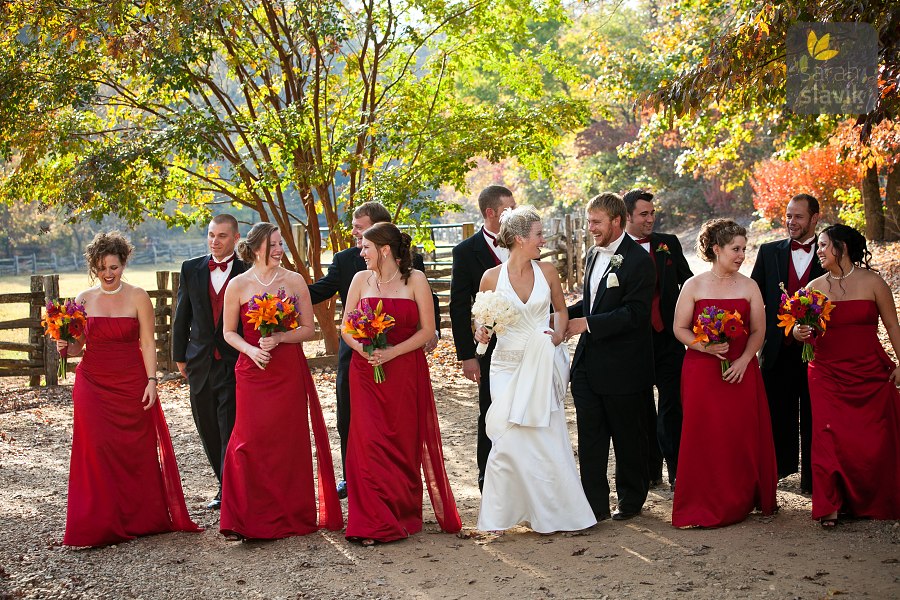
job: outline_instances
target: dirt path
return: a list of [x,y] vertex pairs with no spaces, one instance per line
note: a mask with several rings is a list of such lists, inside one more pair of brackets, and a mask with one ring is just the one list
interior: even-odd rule
[[[474,455],[476,405],[474,385],[460,377],[448,340],[442,342],[431,364],[448,468],[465,528],[462,536],[440,534],[428,506],[425,531],[408,540],[368,549],[346,543],[340,534],[324,533],[266,543],[227,543],[218,533],[218,514],[203,508],[216,489],[190,415],[187,387],[172,381],[161,386],[161,396],[181,469],[188,506],[195,520],[208,529],[203,534],[167,534],[91,551],[62,548],[71,423],[71,386],[30,391],[21,379],[0,380],[0,556],[0,598],[383,598],[388,599],[499,598],[827,598],[840,595],[850,598],[900,598],[900,522],[855,521],[826,532],[810,519],[810,497],[800,495],[797,475],[782,482],[777,495],[781,510],[776,517],[750,516],[745,522],[719,530],[677,530],[669,524],[672,496],[667,487],[652,490],[643,515],[626,523],[606,521],[583,533],[542,536],[521,529],[500,537],[473,532],[479,504]],[[338,448],[334,424],[334,374],[321,368],[314,373],[332,434],[332,448]],[[570,396],[566,407],[574,441],[574,416]]]

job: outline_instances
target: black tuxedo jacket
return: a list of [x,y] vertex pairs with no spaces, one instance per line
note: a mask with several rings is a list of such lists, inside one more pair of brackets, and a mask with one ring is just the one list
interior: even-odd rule
[[[784,330],[777,325],[782,293],[779,284],[783,283],[787,289],[791,259],[790,238],[762,244],[759,249],[751,276],[759,287],[764,301],[766,314],[766,336],[761,352],[761,364],[763,368],[774,365],[785,339]],[[824,270],[821,266],[818,257],[814,254],[812,260],[809,279],[810,281],[824,274]],[[814,241],[813,253],[817,244]]]
[[[358,272],[366,270],[366,265],[360,254],[360,250],[357,246],[337,252],[333,257],[326,276],[308,286],[312,304],[317,304],[332,298],[335,293],[339,294],[342,306],[346,307],[346,298],[351,283],[354,277]],[[424,262],[422,256],[416,252],[412,254],[412,267],[424,272]],[[432,293],[435,313],[435,329],[440,330],[440,311],[437,296]]]
[[494,253],[488,246],[483,233],[483,229],[479,229],[474,235],[459,243],[452,251],[452,267],[449,308],[455,347],[458,361],[476,358],[476,344],[474,340],[472,326],[472,305],[479,290],[482,277],[485,272],[497,265]]
[[[573,359],[572,368],[584,367],[591,374],[600,376],[591,378],[592,383],[596,382],[598,392],[618,395],[638,393],[651,386],[655,375],[652,343],[650,314],[656,279],[656,275],[652,258],[630,236],[625,235],[616,252],[624,257],[622,263],[617,269],[608,269],[599,282],[596,297],[592,298],[589,284],[596,255],[595,247],[590,250],[585,270],[585,288],[583,300],[569,308],[569,319],[586,317],[590,331],[581,334]],[[615,272],[620,285],[611,288],[607,286],[609,272]]]
[[[206,255],[185,261],[182,265],[173,326],[173,359],[177,362],[187,362],[189,375],[207,374],[216,348],[223,358],[236,362],[240,353],[223,340],[223,318],[215,326],[209,294],[210,271],[208,265],[211,255]],[[235,257],[233,266],[229,275],[229,281],[249,268],[247,264]]]
[[[666,332],[671,334],[673,330],[674,312],[681,287],[693,274],[683,253],[682,247],[676,235],[661,233],[650,233],[650,249],[655,259],[656,274],[660,292],[660,311]],[[662,243],[668,248],[668,252],[658,250]]]

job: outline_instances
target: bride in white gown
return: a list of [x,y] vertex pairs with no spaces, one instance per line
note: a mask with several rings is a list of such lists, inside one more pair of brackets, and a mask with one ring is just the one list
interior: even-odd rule
[[[487,463],[477,529],[484,531],[501,531],[523,523],[540,533],[580,530],[595,525],[596,519],[584,493],[576,466],[567,427],[563,403],[569,379],[569,354],[563,340],[567,322],[567,313],[558,273],[552,264],[537,262],[544,241],[540,217],[531,207],[522,207],[504,212],[497,243],[510,249],[509,261],[484,273],[480,288],[506,296],[521,312],[520,320],[499,336],[492,356],[490,372],[491,405],[486,416],[486,431],[493,444]],[[476,336],[481,342],[489,340],[485,328],[479,326]],[[553,330],[549,325],[551,299],[556,313]]]

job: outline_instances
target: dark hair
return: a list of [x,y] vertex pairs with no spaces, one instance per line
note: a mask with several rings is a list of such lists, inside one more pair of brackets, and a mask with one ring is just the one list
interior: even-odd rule
[[[364,231],[362,235],[378,247],[389,246],[393,256],[398,262],[402,280],[407,283],[412,270],[411,237],[399,229],[396,225],[386,222],[379,222]],[[378,267],[381,267],[381,256],[379,252],[378,261]]]
[[843,268],[839,265],[844,254],[848,255],[852,264],[870,270],[875,270],[869,265],[872,255],[868,249],[865,237],[857,230],[849,226],[841,224],[827,226],[820,234],[828,236],[832,243],[836,260],[843,274]]
[[721,218],[716,218],[705,222],[701,227],[697,241],[697,252],[699,257],[705,261],[710,262],[714,262],[716,257],[712,247],[715,245],[721,247],[725,246],[738,236],[747,237],[747,230],[731,219]]
[[504,211],[500,218],[500,229],[497,239],[498,246],[505,248],[512,248],[515,241],[516,236],[520,236],[524,238],[530,235],[533,223],[541,223],[541,217],[534,208],[529,206],[520,206],[515,209],[509,209]]
[[810,215],[814,215],[819,213],[820,211],[819,203],[817,199],[811,195],[803,193],[802,194],[798,194],[791,198],[791,202],[798,201],[803,201],[807,202],[808,207]]
[[226,224],[230,225],[235,233],[239,233],[239,227],[237,219],[233,216],[227,213],[223,213],[214,216],[211,220],[211,223],[220,224]]
[[87,246],[84,254],[92,281],[97,274],[101,267],[102,260],[105,256],[112,255],[116,256],[120,261],[122,265],[126,264],[134,248],[127,238],[126,238],[119,230],[114,230],[107,233],[101,232],[95,235],[91,242]]
[[625,204],[627,215],[633,215],[635,207],[637,201],[642,200],[652,202],[654,195],[651,193],[643,189],[638,188],[629,191],[622,197]]
[[482,190],[478,197],[478,205],[482,216],[486,216],[486,211],[490,208],[496,211],[500,206],[502,199],[513,196],[512,192],[506,187],[499,185],[490,185]]
[[390,212],[380,202],[374,201],[369,201],[360,205],[353,211],[353,218],[368,217],[373,224],[383,222],[388,222],[392,221]]
[[624,228],[626,221],[626,212],[625,203],[619,195],[611,192],[607,192],[598,195],[590,199],[587,206],[587,212],[591,212],[597,210],[601,210],[607,214],[611,220],[612,219],[619,216],[619,227]]
[[270,237],[273,232],[279,230],[277,226],[271,223],[265,222],[259,222],[252,227],[246,238],[240,240],[237,246],[237,251],[238,255],[244,262],[249,263],[255,262],[256,253],[265,243],[265,261],[267,266],[271,244]]

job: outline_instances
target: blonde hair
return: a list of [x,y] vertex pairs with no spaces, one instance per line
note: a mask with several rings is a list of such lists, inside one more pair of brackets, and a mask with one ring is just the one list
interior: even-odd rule
[[521,206],[514,209],[507,209],[500,215],[500,230],[497,238],[497,242],[500,247],[507,248],[511,248],[515,242],[516,235],[525,238],[530,235],[533,223],[541,223],[541,217],[533,207],[527,206]]
[[255,262],[255,254],[265,243],[265,264],[268,264],[269,254],[271,247],[270,235],[279,229],[276,225],[266,222],[259,222],[252,227],[246,238],[241,240],[237,246],[237,251],[240,259],[249,264]]

